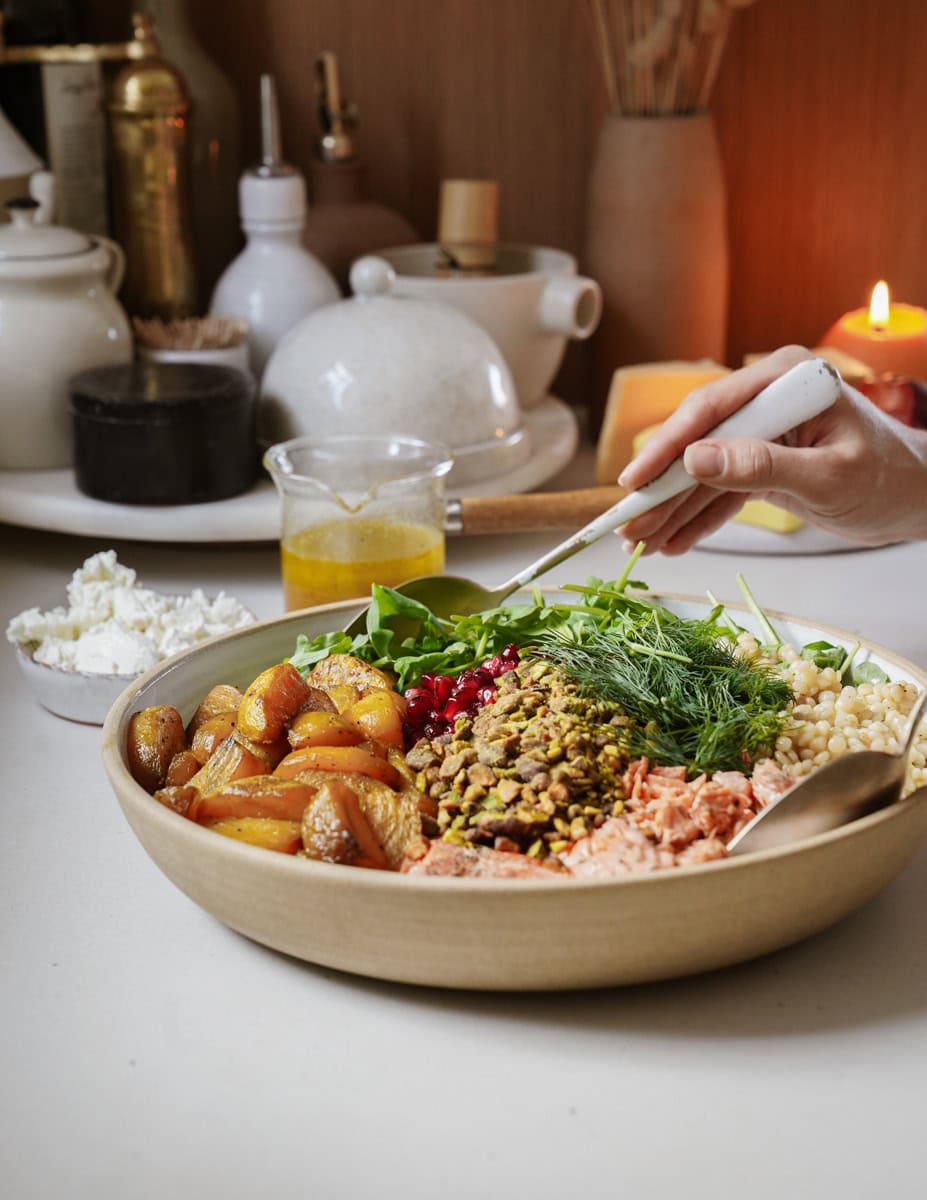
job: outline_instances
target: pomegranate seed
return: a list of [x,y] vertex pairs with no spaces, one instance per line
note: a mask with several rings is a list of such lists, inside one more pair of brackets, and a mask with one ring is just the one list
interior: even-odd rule
[[517,645],[513,643],[506,646],[501,653],[501,657],[505,660],[515,663],[519,663],[519,650]]
[[405,698],[410,701],[421,698],[427,698],[429,701],[433,699],[433,693],[430,691],[420,686],[415,686],[407,689],[404,694]]
[[447,675],[439,675],[434,678],[434,694],[440,704],[445,703],[450,696],[454,683],[454,677]]
[[495,699],[496,693],[495,687],[487,686],[488,687],[481,688],[478,693],[478,698],[481,705],[485,705],[490,703]]
[[433,693],[436,676],[432,673],[423,673],[420,678],[419,685],[422,688]]
[[438,737],[444,732],[446,727],[443,722],[437,721],[428,721],[423,728],[423,733],[426,738],[433,739]]
[[505,670],[503,659],[498,654],[489,660],[483,665],[486,672],[491,678],[495,678]]
[[434,706],[433,697],[426,695],[420,695],[410,700],[407,713],[408,719],[413,724],[425,719],[433,710]]
[[479,685],[479,674],[478,670],[472,669],[468,669],[461,673],[457,678],[457,682],[458,686]]

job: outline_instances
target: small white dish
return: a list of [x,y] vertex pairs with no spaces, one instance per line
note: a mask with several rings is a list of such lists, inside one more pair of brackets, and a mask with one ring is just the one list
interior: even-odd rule
[[139,675],[123,675],[76,672],[36,662],[30,654],[17,647],[16,656],[20,671],[38,703],[54,715],[79,723],[99,726],[103,724],[107,713],[114,703]]

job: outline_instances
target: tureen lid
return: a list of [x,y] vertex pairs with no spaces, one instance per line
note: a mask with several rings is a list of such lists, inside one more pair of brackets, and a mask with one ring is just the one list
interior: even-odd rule
[[95,243],[89,236],[61,226],[37,224],[35,219],[39,204],[30,197],[8,201],[5,207],[11,219],[9,224],[0,225],[0,262],[27,261],[55,259],[82,254],[94,248]]
[[452,473],[457,481],[497,475],[521,462],[530,452],[510,372],[499,348],[476,322],[448,304],[391,295],[396,272],[383,258],[369,257],[356,260],[349,274],[354,298],[315,309],[284,336],[273,352],[263,378],[259,422],[263,438],[277,442],[307,433],[319,438],[359,431],[378,434],[403,434],[450,446],[455,462]]

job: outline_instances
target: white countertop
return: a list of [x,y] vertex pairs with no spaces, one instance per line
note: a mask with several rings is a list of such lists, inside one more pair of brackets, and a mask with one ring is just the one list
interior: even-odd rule
[[[287,959],[235,935],[192,904],[149,862],[119,811],[102,772],[99,729],[61,721],[38,708],[22,690],[12,650],[0,651],[4,815],[0,854],[0,1193],[11,1198],[91,1198],[300,1196],[424,1200],[490,1196],[579,1197],[912,1197],[924,1195],[923,1122],[927,1032],[927,851],[865,909],[823,935],[757,962],[694,979],[622,990],[533,996],[440,992],[366,981]],[[648,559],[634,572],[659,589],[737,599],[734,572],[743,568],[761,604],[859,632],[927,666],[927,547],[910,545],[863,552],[771,557],[694,552],[680,559]],[[264,618],[280,611],[276,548],[169,546],[125,541],[114,546],[146,584],[168,590],[229,589]],[[0,526],[0,619],[33,605],[59,603],[73,568],[109,543]],[[540,537],[457,539],[449,544],[449,571],[497,584],[552,543]],[[610,538],[551,574],[550,583],[617,574],[624,557]],[[584,482],[585,458],[555,483]]]

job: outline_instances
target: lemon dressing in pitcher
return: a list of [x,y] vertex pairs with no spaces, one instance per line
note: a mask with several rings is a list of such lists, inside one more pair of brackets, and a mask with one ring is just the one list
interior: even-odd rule
[[263,460],[282,499],[281,568],[285,605],[289,610],[369,595],[373,583],[393,587],[415,578],[443,572],[445,559],[445,515],[444,478],[452,465],[445,449],[407,436],[337,436],[325,439],[298,438],[269,448]]

